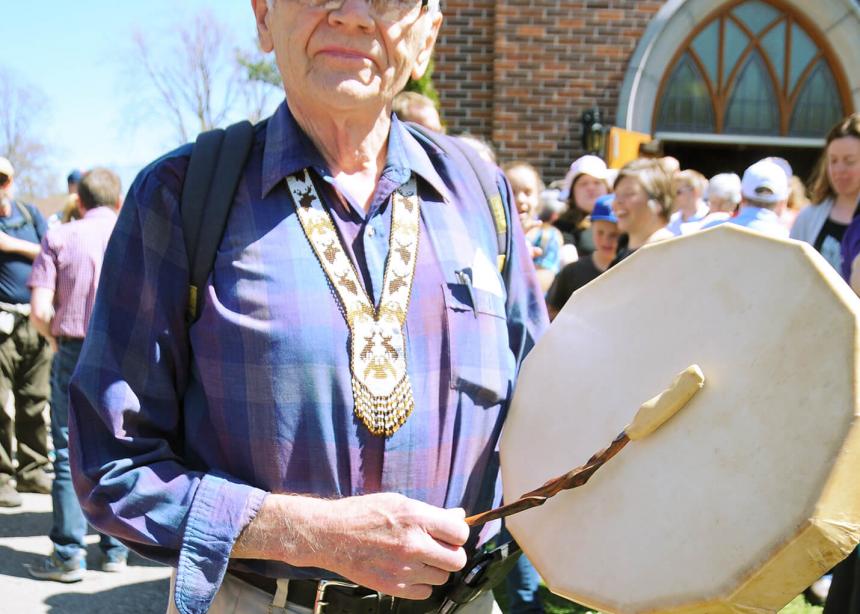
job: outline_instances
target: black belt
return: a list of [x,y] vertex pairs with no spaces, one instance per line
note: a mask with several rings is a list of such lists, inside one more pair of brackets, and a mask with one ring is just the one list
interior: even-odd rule
[[[440,597],[435,596],[423,601],[409,600],[391,597],[368,588],[342,581],[317,580],[288,580],[287,601],[310,609],[319,614],[424,614],[438,609],[442,602]],[[228,573],[249,584],[274,596],[277,590],[277,580],[253,573],[236,571],[231,569]]]
[[[432,597],[421,601],[396,598],[349,582],[321,580],[290,580],[288,584],[287,601],[310,609],[316,614],[427,614],[432,612],[442,614],[452,614],[459,608],[475,599],[480,594],[491,589],[502,581],[521,554],[519,547],[512,541],[488,551],[480,552],[474,555],[463,571],[455,574],[446,585],[434,588]],[[242,572],[230,569],[228,573],[245,582],[274,596],[277,591],[277,580],[249,572]]]

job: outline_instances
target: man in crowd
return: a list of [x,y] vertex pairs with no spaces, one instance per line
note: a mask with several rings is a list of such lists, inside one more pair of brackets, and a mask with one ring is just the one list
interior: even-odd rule
[[[49,465],[46,422],[44,414],[49,392],[51,350],[48,343],[29,322],[30,292],[27,283],[33,260],[39,252],[39,244],[46,230],[45,220],[36,208],[14,200],[14,168],[8,159],[0,157],[0,402],[4,405],[10,393],[14,396],[14,422],[0,407],[0,507],[14,507],[22,505],[19,492],[51,493],[51,479],[46,470]],[[13,450],[13,434],[18,445]],[[17,486],[11,485],[14,477]]]
[[780,221],[778,214],[786,205],[789,194],[789,177],[783,167],[772,159],[768,158],[755,163],[745,170],[741,183],[741,202],[738,216],[725,220],[719,220],[706,224],[703,228],[709,228],[725,223],[736,224],[777,238],[788,238],[788,231]]
[[[190,150],[182,147],[144,170],[131,188],[107,252],[92,322],[71,386],[70,447],[73,478],[86,515],[97,528],[117,536],[143,554],[177,567],[171,589],[171,612],[247,612],[337,602],[341,611],[359,611],[369,602],[427,600],[499,527],[470,530],[463,516],[490,508],[496,500],[498,469],[496,446],[520,361],[548,323],[521,229],[514,222],[503,276],[495,266],[500,249],[488,202],[471,167],[457,164],[430,141],[416,138],[391,112],[393,96],[427,68],[442,18],[437,0],[252,1],[261,47],[275,53],[287,99],[257,130],[206,287],[198,321],[189,327],[185,319],[189,274],[178,206]],[[498,186],[510,220],[510,190],[499,169],[486,168]],[[462,611],[489,612],[495,603],[487,592]],[[347,586],[319,582],[333,577],[350,581]]]
[[[106,168],[96,168],[83,175],[78,186],[80,219],[51,229],[42,240],[41,251],[34,262],[29,284],[31,291],[31,321],[38,331],[54,345],[55,352],[52,364],[51,391],[51,428],[55,457],[54,464],[55,476],[52,487],[53,521],[50,537],[53,544],[53,553],[38,565],[29,568],[30,574],[36,578],[66,582],[82,581],[86,568],[86,522],[73,489],[69,466],[68,433],[68,383],[78,359],[92,311],[105,250],[115,223],[121,196],[120,180],[116,174]],[[127,548],[115,538],[101,535],[102,571],[117,572],[126,567]]]

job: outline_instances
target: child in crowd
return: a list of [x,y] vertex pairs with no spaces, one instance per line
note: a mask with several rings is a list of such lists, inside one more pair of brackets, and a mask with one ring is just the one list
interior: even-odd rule
[[589,217],[595,249],[590,255],[564,267],[556,278],[547,295],[547,303],[550,319],[554,318],[574,292],[595,278],[609,267],[616,256],[619,234],[617,219],[612,209],[614,195],[610,194],[598,198]]
[[536,168],[527,162],[516,161],[505,166],[505,173],[512,187],[517,210],[528,242],[532,247],[533,258],[541,286],[544,292],[548,290],[560,268],[560,252],[563,242],[561,232],[550,223],[559,213],[557,206],[549,196],[541,201],[541,195],[544,190],[544,185]]

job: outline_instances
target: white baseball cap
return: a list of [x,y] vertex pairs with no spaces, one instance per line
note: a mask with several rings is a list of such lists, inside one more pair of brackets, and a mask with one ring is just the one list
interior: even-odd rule
[[10,177],[14,176],[14,169],[11,163],[8,159],[4,157],[0,157],[0,174],[2,174]]
[[784,167],[770,159],[763,159],[750,166],[744,173],[741,184],[741,192],[743,197],[748,200],[771,204],[788,199],[789,189],[788,179]]
[[607,165],[602,159],[594,155],[584,155],[574,161],[565,177],[560,197],[564,201],[568,201],[573,184],[577,177],[584,174],[605,181],[607,180]]

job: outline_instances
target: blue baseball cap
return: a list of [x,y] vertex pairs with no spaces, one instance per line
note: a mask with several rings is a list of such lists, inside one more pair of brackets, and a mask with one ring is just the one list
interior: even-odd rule
[[73,169],[69,174],[67,178],[67,183],[71,184],[72,183],[76,184],[81,182],[82,176],[82,172],[78,169]]
[[590,216],[590,221],[607,221],[617,224],[618,222],[617,218],[612,209],[612,204],[615,198],[614,194],[608,194],[598,198],[595,202],[593,210]]

